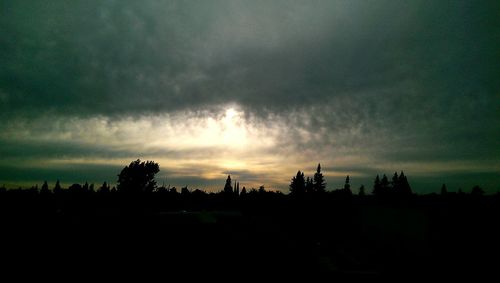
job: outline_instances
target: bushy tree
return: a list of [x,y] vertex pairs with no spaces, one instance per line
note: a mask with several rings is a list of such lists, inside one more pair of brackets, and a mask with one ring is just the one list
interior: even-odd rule
[[48,181],[44,181],[44,182],[41,188],[40,193],[40,194],[45,195],[50,194],[50,193],[47,182]]
[[142,162],[138,159],[132,162],[122,170],[118,176],[118,185],[117,190],[121,192],[132,193],[139,193],[152,192],[156,186],[156,182],[154,179],[155,175],[159,172],[159,166],[157,162],[151,161]]
[[361,185],[361,187],[359,189],[358,195],[361,196],[365,196],[366,192],[365,194],[365,189],[364,185]]

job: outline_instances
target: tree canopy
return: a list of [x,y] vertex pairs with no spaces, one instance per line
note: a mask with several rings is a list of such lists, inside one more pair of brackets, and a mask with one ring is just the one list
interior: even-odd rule
[[122,170],[118,176],[118,185],[117,187],[118,191],[130,193],[138,193],[151,192],[155,189],[156,185],[156,181],[154,179],[155,175],[160,171],[158,163],[151,161],[142,162],[138,159],[132,162]]

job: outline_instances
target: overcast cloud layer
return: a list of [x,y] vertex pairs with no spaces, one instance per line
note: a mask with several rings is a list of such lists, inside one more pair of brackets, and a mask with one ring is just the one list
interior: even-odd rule
[[135,158],[160,161],[161,180],[176,186],[186,185],[215,189],[223,185],[225,175],[230,173],[249,186],[261,185],[286,190],[290,178],[299,169],[311,175],[318,161],[322,163],[331,189],[339,188],[345,175],[351,175],[355,187],[363,183],[370,187],[374,175],[405,170],[415,190],[422,192],[435,191],[445,182],[451,190],[479,184],[491,192],[500,190],[500,121],[499,56],[500,30],[498,1],[48,1],[2,1],[0,7],[0,185],[30,184],[60,178],[64,183],[114,181],[120,169]]

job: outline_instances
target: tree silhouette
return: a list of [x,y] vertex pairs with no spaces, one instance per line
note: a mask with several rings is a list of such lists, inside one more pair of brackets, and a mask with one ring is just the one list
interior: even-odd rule
[[380,181],[380,187],[382,195],[386,195],[390,193],[391,189],[389,184],[388,177],[384,174],[381,180]]
[[304,173],[299,170],[296,175],[292,178],[290,186],[290,194],[297,196],[303,196],[306,191],[306,186],[304,178]]
[[307,178],[305,184],[305,189],[306,193],[312,193],[314,191],[314,187],[312,178],[308,177]]
[[57,180],[55,185],[53,191],[55,194],[58,194],[62,192],[62,189],[60,185],[60,181],[58,180]]
[[240,194],[239,183],[238,181],[236,184],[235,193],[237,196]]
[[401,189],[400,180],[399,176],[398,176],[397,172],[395,172],[392,178],[391,184],[394,192],[399,193]]
[[156,185],[156,181],[154,180],[155,174],[159,173],[159,165],[153,161],[142,162],[138,159],[132,162],[122,170],[118,176],[118,185],[117,190],[122,192],[129,193],[139,193],[152,192]]
[[398,185],[397,190],[396,192],[401,195],[407,196],[412,194],[412,191],[406,176],[405,176],[403,171],[401,171],[401,172],[398,179]]
[[110,188],[108,184],[107,186],[107,182],[104,182],[100,188],[99,187],[98,192],[103,193],[108,193],[110,192]]
[[377,175],[374,181],[374,184],[372,193],[377,196],[379,196],[383,194],[381,186],[380,178],[379,175]]
[[441,191],[441,195],[446,195],[448,193],[447,188],[445,184],[442,184]]
[[228,175],[223,191],[224,191],[224,193],[228,194],[232,194],[233,192],[232,182],[231,179],[230,175]]
[[358,195],[361,196],[365,196],[366,192],[365,194],[365,189],[364,185],[361,185],[360,189],[359,187],[359,191]]
[[482,196],[484,194],[484,190],[480,187],[477,185],[472,188],[471,195],[478,196]]
[[48,186],[47,181],[44,181],[44,182],[41,188],[40,193],[40,194],[45,195],[46,195],[50,193]]
[[317,169],[315,175],[314,173],[313,181],[314,183],[313,184],[314,192],[317,193],[324,193],[325,191],[326,185],[324,177],[322,173],[321,172],[321,165],[318,163]]
[[352,195],[351,187],[350,182],[350,178],[351,177],[347,176],[345,182],[343,190],[345,194]]

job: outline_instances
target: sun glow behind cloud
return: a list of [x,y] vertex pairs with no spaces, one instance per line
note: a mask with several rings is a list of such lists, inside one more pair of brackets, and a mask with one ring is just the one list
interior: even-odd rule
[[[272,153],[277,144],[277,140],[283,127],[281,121],[277,120],[267,123],[249,115],[245,115],[244,111],[235,107],[225,107],[218,111],[212,112],[198,111],[200,112],[186,111],[169,114],[144,115],[136,117],[111,118],[102,116],[89,118],[42,117],[36,121],[18,120],[7,125],[1,135],[2,139],[34,144],[42,143],[56,146],[61,143],[79,148],[78,152],[60,152],[47,157],[22,160],[5,159],[5,163],[16,161],[19,166],[48,168],[83,165],[110,165],[123,166],[136,158],[154,160],[160,163],[162,178],[175,177],[184,178],[193,177],[207,179],[223,179],[226,174],[233,174],[242,178],[246,171],[256,175],[261,175],[263,180],[267,182],[266,175],[274,172],[269,166],[276,167],[284,158]],[[256,181],[254,177],[246,176],[252,182]],[[256,182],[249,184],[255,186]]]

